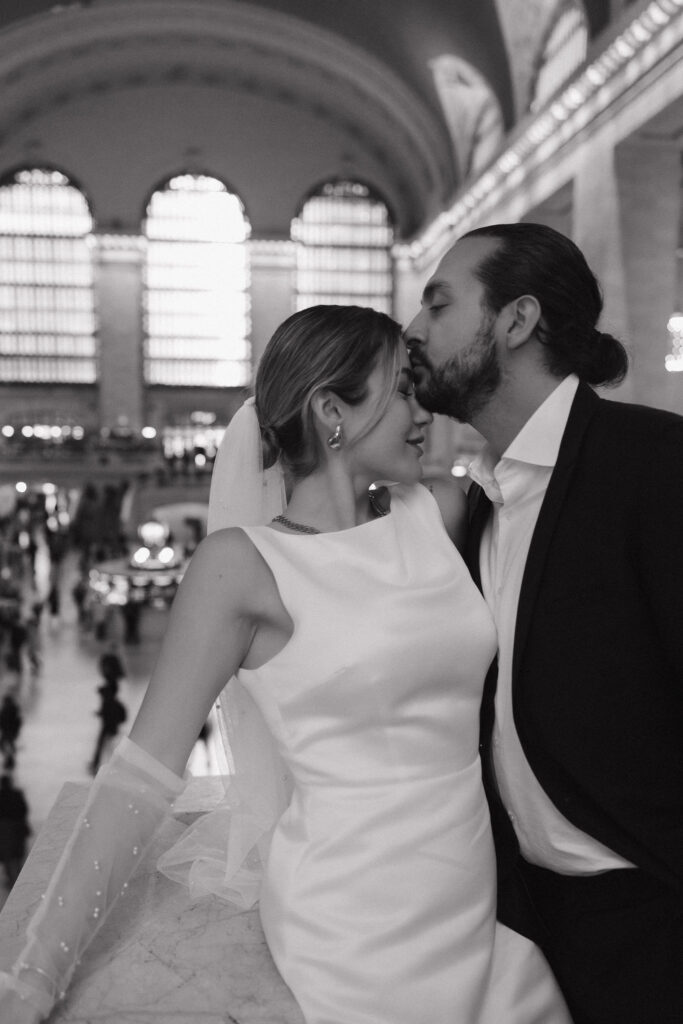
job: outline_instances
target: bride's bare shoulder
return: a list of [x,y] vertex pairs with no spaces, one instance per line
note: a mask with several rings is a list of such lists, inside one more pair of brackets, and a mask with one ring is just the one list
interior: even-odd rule
[[217,530],[208,535],[199,545],[193,554],[186,575],[193,579],[195,587],[203,585],[211,589],[220,589],[224,599],[232,603],[236,601],[243,606],[253,607],[254,600],[262,599],[272,586],[272,575],[258,550],[244,531],[236,526]]
[[248,557],[250,552],[254,552],[256,549],[245,531],[239,527],[228,527],[215,530],[205,537],[196,550],[194,557],[200,551],[214,555],[227,554],[233,557]]

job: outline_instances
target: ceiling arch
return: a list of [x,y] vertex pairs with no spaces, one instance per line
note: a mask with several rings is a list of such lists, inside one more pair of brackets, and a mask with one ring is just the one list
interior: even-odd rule
[[[287,14],[247,3],[219,0],[108,0],[106,5],[47,12],[6,28],[0,35],[0,88],[4,97],[0,117],[0,144],[64,108],[72,108],[88,97],[104,98],[118,92],[134,90],[138,92],[140,117],[144,116],[145,92],[158,86],[211,91],[217,131],[227,110],[239,113],[239,104],[248,97],[305,115],[310,123],[335,129],[347,142],[346,155],[330,154],[330,168],[336,161],[340,174],[355,166],[371,180],[380,180],[404,237],[409,237],[452,196],[457,183],[451,142],[443,122],[404,83],[399,76],[370,53],[328,31]],[[269,144],[269,126],[263,123],[262,156],[275,152]],[[302,188],[304,192],[307,153],[301,152]],[[192,143],[191,124],[186,131],[189,149]],[[59,31],[50,31],[50,18]]]
[[[113,186],[149,187],[144,175],[158,179],[177,170],[196,154],[196,167],[243,185],[263,231],[284,231],[284,208],[296,207],[313,182],[334,176],[358,177],[382,191],[396,216],[398,236],[410,240],[451,203],[469,171],[489,159],[499,139],[528,114],[532,74],[544,33],[563,0],[319,0],[53,0],[2,0],[0,7],[0,168],[44,153],[45,159],[81,167],[83,139],[99,151],[99,167],[92,167],[94,186],[110,201]],[[486,130],[486,146],[475,138],[479,160],[471,160],[471,140],[462,127],[472,122],[472,111],[459,108],[473,100],[481,107],[483,94],[492,130]],[[456,90],[432,71],[447,59],[468,67],[482,89]],[[609,25],[614,0],[582,0],[592,39]],[[120,158],[99,122],[99,107],[110,121],[119,146],[136,145],[136,162],[121,169]],[[105,210],[110,220],[132,221],[130,196],[127,211]],[[281,189],[279,214],[269,189]],[[255,119],[258,130],[245,131],[245,118]],[[277,182],[260,168],[282,170]],[[220,133],[231,135],[232,149],[220,142]],[[173,107],[174,121],[164,103]]]

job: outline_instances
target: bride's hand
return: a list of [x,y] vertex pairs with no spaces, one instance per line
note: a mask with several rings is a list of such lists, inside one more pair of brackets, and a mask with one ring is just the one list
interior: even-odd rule
[[22,999],[18,993],[13,976],[0,971],[0,1021],[15,1024],[38,1024],[45,1016],[30,1002],[26,999]]

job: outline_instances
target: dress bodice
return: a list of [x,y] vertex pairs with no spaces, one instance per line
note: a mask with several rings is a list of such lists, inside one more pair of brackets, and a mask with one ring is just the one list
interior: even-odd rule
[[294,627],[290,641],[273,659],[255,670],[240,670],[238,677],[260,708],[296,780],[313,784],[392,779],[433,770],[440,762],[448,771],[470,765],[477,757],[478,741],[477,718],[484,675],[495,651],[495,630],[488,609],[442,524],[436,501],[422,485],[393,487],[391,514],[344,531],[315,535],[286,534],[265,526],[245,530],[269,567]]

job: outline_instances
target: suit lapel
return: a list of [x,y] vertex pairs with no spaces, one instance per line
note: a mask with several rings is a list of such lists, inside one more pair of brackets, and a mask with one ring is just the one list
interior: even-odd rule
[[576,464],[583,438],[589,422],[601,401],[588,385],[580,382],[572,405],[554,469],[541,507],[530,545],[519,597],[513,656],[512,676],[514,685],[518,677],[548,550]]
[[[472,483],[468,491],[468,507],[469,523],[464,555],[464,559],[475,584],[482,591],[480,564],[480,547],[482,534],[492,509],[492,503],[480,485]],[[491,800],[495,803],[497,790],[490,758],[490,743],[495,715],[494,701],[497,684],[497,657],[495,657],[485,678],[480,709],[480,740],[485,784]]]
[[491,503],[483,490],[478,484],[472,483],[468,491],[468,506],[469,522],[467,538],[465,549],[465,561],[472,577],[478,588],[482,590],[479,553],[482,533],[491,511]]

